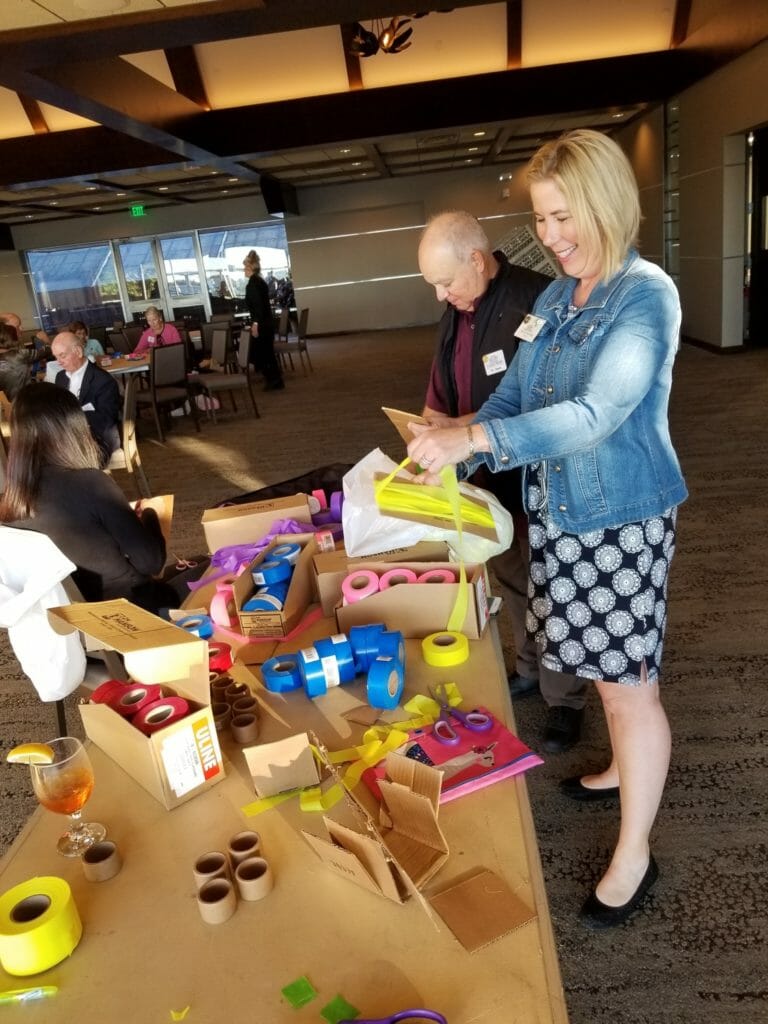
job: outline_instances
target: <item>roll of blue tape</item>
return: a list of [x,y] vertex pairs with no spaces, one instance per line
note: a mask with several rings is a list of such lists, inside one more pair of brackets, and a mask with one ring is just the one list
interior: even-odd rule
[[257,596],[265,595],[269,595],[276,598],[284,605],[289,588],[289,582],[281,582],[262,586],[257,588],[256,592]]
[[269,557],[255,568],[252,572],[252,576],[254,583],[258,586],[268,585],[281,582],[289,579],[293,571],[293,567],[290,562],[284,559]]
[[268,594],[256,594],[245,602],[242,607],[243,611],[250,612],[263,611],[272,612],[282,610],[283,604],[278,598]]
[[369,704],[373,707],[388,710],[394,709],[398,705],[404,689],[404,668],[403,663],[390,656],[379,656],[372,662],[367,675],[367,696]]
[[211,618],[207,615],[190,615],[176,620],[175,624],[181,628],[202,639],[208,639],[212,637],[214,628]]
[[357,673],[351,643],[343,633],[331,637],[320,639],[314,642],[314,647],[318,652],[328,675],[326,664],[326,659],[334,659],[338,676],[341,683],[353,682]]
[[280,693],[289,692],[301,688],[303,684],[302,674],[297,655],[287,655],[280,657],[274,657],[265,662],[262,666],[262,674],[265,687],[272,692]]
[[270,550],[269,554],[270,558],[278,558],[287,560],[291,565],[295,565],[301,553],[301,547],[299,544],[286,542],[278,545]]
[[392,657],[405,664],[405,647],[403,634],[399,631],[385,631],[380,634],[378,638],[378,651],[379,655]]
[[386,631],[386,626],[382,623],[352,626],[349,632],[349,638],[353,651],[356,669],[359,674],[365,674],[378,653],[378,636]]
[[303,683],[307,696],[314,699],[325,694],[328,688],[324,670],[320,656],[315,648],[311,647],[299,651],[297,656]]

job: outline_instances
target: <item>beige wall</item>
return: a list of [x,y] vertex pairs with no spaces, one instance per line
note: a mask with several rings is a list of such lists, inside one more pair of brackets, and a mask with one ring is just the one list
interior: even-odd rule
[[40,327],[39,323],[35,318],[34,306],[25,276],[22,272],[19,255],[15,252],[0,252],[0,312],[13,312],[18,314],[22,320],[23,328]]

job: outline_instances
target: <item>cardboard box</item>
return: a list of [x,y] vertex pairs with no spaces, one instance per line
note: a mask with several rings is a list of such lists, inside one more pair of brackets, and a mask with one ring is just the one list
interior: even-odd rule
[[406,563],[417,562],[446,563],[449,559],[449,546],[443,541],[424,541],[410,547],[394,549],[372,555],[349,557],[343,546],[332,552],[318,552],[313,559],[315,578],[315,593],[321,605],[324,616],[328,617],[333,615],[337,604],[341,601],[341,583],[349,571],[361,564],[367,563],[374,559],[379,562],[396,563]]
[[201,520],[207,544],[210,552],[214,552],[220,548],[233,545],[254,543],[270,532],[273,522],[283,519],[291,519],[312,524],[307,494],[297,494],[292,496],[205,510]]
[[419,890],[445,865],[449,852],[448,845],[438,823],[441,773],[432,767],[391,752],[386,759],[386,778],[381,782],[382,802],[377,823],[351,793],[347,793],[346,807],[353,811],[356,822],[351,827],[325,815],[323,819],[329,839],[303,831],[304,837],[320,858],[331,870],[370,891],[401,904],[409,896],[416,896],[428,910]]
[[[258,555],[243,573],[234,580],[233,591],[240,629],[244,637],[268,637],[283,638],[297,626],[305,614],[314,597],[312,558],[317,549],[313,534],[277,536],[266,549]],[[302,544],[302,551],[295,565],[283,609],[279,611],[243,611],[242,607],[254,593],[256,588],[251,573],[264,561],[269,560],[271,549],[286,542]]]
[[209,703],[208,643],[122,599],[111,601],[73,604],[48,610],[49,621],[56,631],[65,634],[77,629],[98,642],[100,647],[117,651],[124,656],[126,669],[132,680],[159,684],[167,691],[187,699],[195,711],[147,737],[122,716],[104,704],[81,704],[79,708],[87,736],[169,810],[224,779],[223,761]]
[[[435,632],[445,630],[459,591],[459,584],[400,584],[348,605],[337,605],[335,611],[339,632],[347,632],[351,626],[380,622],[384,622],[390,630],[400,630],[406,638],[423,638]],[[469,589],[467,611],[460,631],[470,639],[480,639],[489,621],[487,574],[483,563],[464,565]],[[458,565],[454,563],[402,563],[398,561],[396,565],[410,568],[419,573],[438,568],[448,568],[458,575]],[[370,569],[380,574],[393,567],[390,563],[366,561],[354,567]]]
[[244,748],[244,753],[256,794],[261,798],[277,795],[286,791],[319,785],[320,780],[318,769],[311,748],[308,734],[302,733],[275,742]]

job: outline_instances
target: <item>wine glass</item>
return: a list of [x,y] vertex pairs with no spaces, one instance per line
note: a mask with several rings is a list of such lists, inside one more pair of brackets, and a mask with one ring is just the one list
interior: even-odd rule
[[98,823],[86,823],[81,820],[81,812],[92,791],[94,784],[94,773],[89,757],[81,741],[73,737],[61,737],[47,742],[54,755],[52,763],[31,763],[31,770],[33,787],[38,801],[49,810],[70,816],[70,827],[59,839],[57,849],[63,856],[79,857],[90,845],[103,839],[107,833],[105,827]]

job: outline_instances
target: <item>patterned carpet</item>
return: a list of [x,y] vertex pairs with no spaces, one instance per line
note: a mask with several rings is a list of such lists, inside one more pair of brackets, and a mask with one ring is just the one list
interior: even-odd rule
[[[768,974],[765,951],[768,932],[766,741],[768,737],[768,545],[764,541],[768,456],[764,411],[768,408],[768,349],[726,357],[685,346],[677,363],[672,409],[673,434],[692,495],[678,516],[678,549],[671,576],[670,609],[662,688],[673,731],[673,762],[652,845],[662,874],[646,909],[623,929],[605,934],[588,933],[576,922],[576,911],[607,860],[617,830],[617,808],[604,804],[580,805],[559,796],[555,780],[603,762],[608,743],[596,700],[591,700],[582,743],[566,755],[548,757],[528,778],[571,1024],[763,1024],[768,1018]],[[141,435],[141,451],[153,490],[177,495],[173,550],[189,554],[203,549],[200,510],[221,500],[332,462],[353,462],[377,445],[398,458],[402,446],[378,407],[388,405],[419,411],[432,347],[433,330],[420,328],[309,342],[315,374],[287,374],[287,390],[258,396],[262,418],[222,411],[219,423],[205,422],[199,436],[188,421],[176,421],[165,447],[154,442],[149,422]],[[0,668],[3,680],[2,747],[50,735],[55,713],[37,701],[3,638],[0,642]],[[0,763],[0,843],[10,842],[34,803],[25,770]],[[519,734],[535,748],[544,719],[543,704],[535,697],[516,704]],[[511,640],[501,618],[503,642],[508,654]]]

